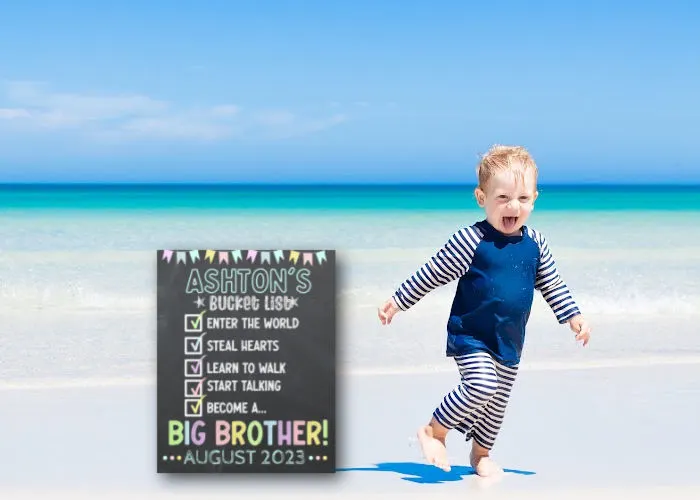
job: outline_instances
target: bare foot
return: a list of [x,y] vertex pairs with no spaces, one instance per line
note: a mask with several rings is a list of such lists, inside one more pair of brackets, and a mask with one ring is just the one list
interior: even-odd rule
[[488,452],[484,453],[482,451],[476,452],[473,449],[470,455],[470,463],[480,477],[489,477],[498,475],[503,473],[503,469],[488,456]]
[[451,469],[447,457],[447,451],[445,446],[444,439],[440,440],[434,437],[433,436],[433,430],[431,426],[427,425],[419,428],[417,435],[424,457],[429,464],[434,465],[448,473]]
[[497,484],[503,480],[504,476],[503,474],[497,474],[491,476],[483,477],[478,475],[474,475],[470,484],[470,486],[476,489],[481,490],[485,490]]

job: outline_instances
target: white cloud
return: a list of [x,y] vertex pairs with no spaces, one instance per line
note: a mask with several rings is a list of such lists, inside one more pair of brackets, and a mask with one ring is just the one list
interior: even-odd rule
[[296,117],[291,112],[283,110],[276,110],[274,111],[264,111],[256,114],[255,118],[257,122],[266,125],[270,125],[274,126],[281,125],[286,125],[291,123],[295,121]]
[[321,118],[307,121],[299,126],[297,130],[292,132],[295,135],[305,134],[317,132],[330,128],[348,121],[347,115],[343,114],[336,114],[326,118]]
[[226,138],[230,133],[230,129],[225,126],[203,121],[193,121],[177,117],[168,119],[158,118],[139,118],[125,123],[120,129],[120,136],[125,139],[128,135],[132,138],[145,137],[168,139],[192,139],[210,141]]
[[268,110],[255,114],[255,121],[261,126],[260,133],[266,137],[272,139],[289,139],[320,132],[346,122],[348,118],[346,114],[337,113],[330,116],[312,117],[300,116],[285,110],[276,110],[272,111]]
[[234,116],[240,112],[240,107],[233,105],[221,105],[211,108],[212,115],[224,117],[225,116]]
[[[288,138],[319,132],[345,121],[345,115],[319,116],[297,113],[284,109],[269,111],[252,110],[246,113],[239,105],[227,103],[204,107],[185,108],[173,103],[138,94],[98,94],[54,91],[44,84],[33,82],[10,82],[0,91],[0,125],[7,130],[49,132],[61,130],[70,130],[100,141],[168,140],[217,141],[235,138],[255,139],[260,138]],[[17,125],[21,120],[22,126]]]
[[25,109],[21,108],[0,108],[0,119],[10,120],[14,119],[23,118],[30,118],[31,116],[29,112]]
[[335,101],[331,101],[326,104],[327,108],[336,109],[342,108],[349,109],[355,108],[370,112],[381,112],[382,109],[394,109],[398,108],[398,103],[394,101],[379,101],[371,102],[363,100],[356,100],[347,102]]
[[96,121],[123,119],[130,117],[165,112],[169,106],[166,102],[154,100],[146,96],[138,95],[105,95],[62,93],[51,92],[45,85],[32,82],[12,82],[6,85],[6,94],[11,103],[22,107],[40,125],[52,127],[73,126]]

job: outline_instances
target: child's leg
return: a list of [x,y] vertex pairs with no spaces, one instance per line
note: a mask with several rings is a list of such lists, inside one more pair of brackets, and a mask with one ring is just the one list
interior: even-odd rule
[[449,430],[459,425],[472,414],[483,408],[496,393],[498,380],[495,363],[488,353],[475,353],[455,358],[461,377],[460,384],[443,398],[442,402],[435,410],[429,424],[419,429],[418,436],[425,457],[428,462],[446,470],[450,470],[447,460],[447,455],[445,447],[445,439]]
[[443,398],[442,402],[435,410],[433,415],[439,424],[448,429],[454,428],[466,420],[471,415],[478,414],[495,395],[497,391],[499,379],[495,360],[487,353],[480,352],[455,358],[461,377],[460,384]]
[[464,435],[467,442],[472,439],[473,433],[473,427],[477,421],[483,418],[485,407],[482,408],[466,416],[465,419],[454,427],[454,430],[456,430]]
[[498,377],[498,387],[494,396],[485,406],[479,417],[471,427],[472,449],[470,456],[470,462],[480,476],[487,476],[502,472],[501,467],[490,459],[489,454],[494,445],[501,428],[514,381],[517,374],[518,366],[508,367],[495,362],[495,366]]

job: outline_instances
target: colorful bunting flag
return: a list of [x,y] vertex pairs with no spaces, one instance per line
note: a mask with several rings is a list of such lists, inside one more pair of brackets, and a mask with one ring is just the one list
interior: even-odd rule
[[[204,259],[213,264],[218,255],[218,263],[230,264],[230,258],[236,263],[242,260],[245,252],[245,259],[254,264],[259,253],[261,264],[271,264],[273,255],[276,263],[284,262],[285,256],[285,250],[266,251],[250,250],[236,250],[226,251],[206,250],[204,253]],[[290,250],[288,260],[296,265],[301,257],[302,259],[302,265],[314,266],[314,254],[319,265],[327,260],[326,251],[308,252],[303,252],[295,250]],[[186,264],[188,254],[192,263],[196,262],[201,259],[200,250],[177,251],[169,250],[162,250],[162,259],[170,263],[174,254],[176,257],[175,262]]]
[[219,254],[219,263],[226,262],[228,265],[228,257],[229,255],[227,251],[220,251]]
[[298,260],[300,253],[297,251],[290,251],[290,253],[289,260],[295,263],[296,264]]

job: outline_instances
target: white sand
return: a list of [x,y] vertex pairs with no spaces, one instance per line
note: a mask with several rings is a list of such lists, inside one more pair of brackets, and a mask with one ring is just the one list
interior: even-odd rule
[[[322,476],[298,475],[158,475],[155,471],[155,387],[152,383],[114,384],[103,387],[1,389],[0,438],[3,447],[0,471],[0,498],[198,498],[231,498],[242,495],[258,498],[384,498],[391,496],[435,498],[476,494],[492,497],[527,498],[700,498],[700,476],[697,471],[700,433],[697,423],[700,407],[700,364],[696,358],[658,360],[645,366],[609,362],[607,367],[551,366],[546,369],[522,370],[494,456],[507,469],[535,474],[508,473],[494,483],[467,473],[467,449],[457,433],[447,438],[455,474],[445,474],[423,463],[413,436],[416,427],[428,420],[433,407],[457,380],[454,373],[425,373],[385,375],[343,376],[339,382],[339,438],[338,467],[371,469],[382,463],[383,471],[361,470]],[[405,479],[425,478],[424,484]]]

